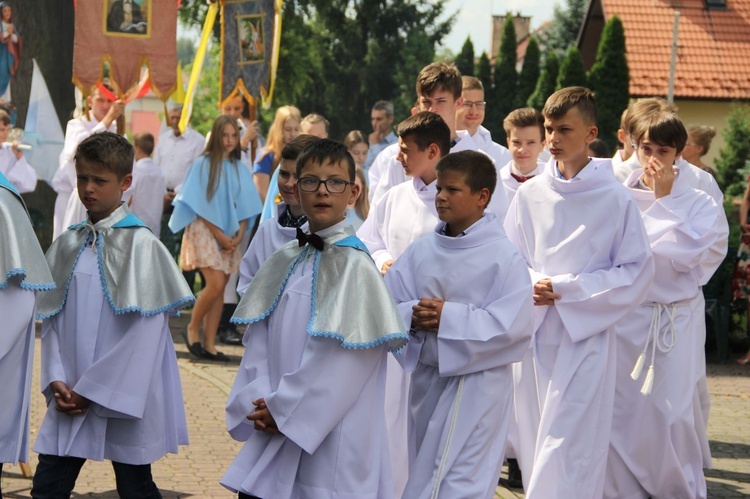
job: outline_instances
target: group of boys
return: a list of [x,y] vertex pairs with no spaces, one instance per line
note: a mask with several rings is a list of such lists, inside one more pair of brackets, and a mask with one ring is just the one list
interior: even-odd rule
[[[716,200],[699,189],[705,179],[678,157],[688,137],[675,111],[659,101],[632,105],[626,139],[633,143],[638,165],[623,185],[614,176],[611,160],[589,159],[586,146],[597,136],[594,94],[581,86],[563,89],[550,96],[541,114],[529,109],[516,110],[504,121],[511,159],[498,166],[479,126],[457,132],[455,118],[470,84],[451,65],[431,64],[418,75],[416,112],[397,126],[398,144],[384,148],[371,167],[371,189],[377,191],[372,211],[356,235],[346,220],[346,207],[359,194],[352,157],[339,142],[302,135],[283,148],[277,184],[282,199],[274,218],[262,223],[242,262],[239,290],[242,297],[232,320],[247,327],[244,354],[226,408],[229,434],[245,444],[221,482],[244,498],[349,497],[492,497],[513,425],[513,449],[521,467],[527,497],[706,497],[702,466],[711,462],[704,433],[708,407],[702,353],[703,302],[700,291],[726,252],[726,220]],[[43,262],[22,216],[23,203],[7,180],[0,176],[0,215],[20,221],[3,241],[11,245],[0,292],[19,320],[12,325],[25,395],[17,404],[16,451],[6,462],[25,458],[35,291],[37,316],[42,318],[42,385],[49,407],[34,448],[40,455],[32,496],[69,496],[84,459],[111,459],[122,497],[160,497],[151,477],[149,464],[188,441],[179,378],[167,318],[194,299],[167,251],[120,199],[132,181],[133,148],[121,137],[103,131],[80,142],[73,156],[78,193],[89,217],[57,238]],[[536,163],[545,143],[552,157],[542,168]],[[468,114],[480,109],[484,96],[471,96]]]

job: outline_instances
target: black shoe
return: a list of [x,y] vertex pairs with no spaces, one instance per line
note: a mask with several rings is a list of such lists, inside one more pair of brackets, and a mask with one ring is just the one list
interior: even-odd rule
[[508,487],[516,489],[523,489],[522,474],[520,468],[516,459],[508,459],[508,478],[507,483]]
[[233,324],[229,327],[220,329],[218,332],[218,338],[221,343],[229,345],[241,345],[243,336],[236,328]]
[[200,342],[190,343],[188,337],[186,328],[181,331],[181,333],[184,341],[187,347],[189,352],[196,357],[203,358],[203,353],[205,352]]
[[226,362],[230,361],[230,358],[222,352],[217,351],[216,354],[213,354],[204,349],[203,348],[202,358],[208,360]]

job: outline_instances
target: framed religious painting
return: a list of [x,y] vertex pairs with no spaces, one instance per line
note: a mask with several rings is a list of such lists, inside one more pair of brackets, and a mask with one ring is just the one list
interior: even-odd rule
[[151,31],[151,24],[152,2],[156,0],[103,0],[104,4],[104,8],[102,17],[103,29],[105,34],[111,36],[140,37],[149,38]]
[[266,39],[264,29],[264,20],[265,14],[255,14],[237,15],[238,43],[239,54],[238,55],[238,65],[265,63],[266,53],[265,47]]

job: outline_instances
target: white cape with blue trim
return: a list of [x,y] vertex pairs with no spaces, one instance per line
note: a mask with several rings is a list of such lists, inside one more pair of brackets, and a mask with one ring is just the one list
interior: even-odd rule
[[92,247],[88,242],[95,246],[103,288],[107,301],[117,315],[135,311],[146,317],[167,312],[176,314],[179,310],[188,306],[195,300],[193,295],[168,251],[146,225],[130,212],[127,205],[123,204],[108,217],[94,224],[88,222],[72,226],[54,241],[47,253],[46,258],[57,286],[55,290],[42,295],[37,302],[37,319],[49,318],[62,310],[65,304],[74,268],[83,250],[91,251]]

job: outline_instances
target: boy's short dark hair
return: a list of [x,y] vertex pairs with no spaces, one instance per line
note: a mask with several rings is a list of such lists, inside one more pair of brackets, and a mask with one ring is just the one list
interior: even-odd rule
[[297,159],[296,174],[298,178],[301,176],[303,168],[310,163],[324,164],[329,161],[335,163],[343,162],[347,167],[350,181],[355,181],[356,169],[355,162],[345,146],[339,142],[329,139],[319,139],[312,142],[302,150]]
[[154,148],[154,137],[151,133],[145,132],[147,133],[138,133],[133,136],[133,142],[134,146],[138,147],[142,152],[148,156],[152,155]]
[[95,163],[117,175],[118,179],[122,179],[125,175],[132,174],[133,163],[134,159],[134,147],[123,137],[117,134],[109,132],[94,133],[85,139],[78,146],[74,158],[77,161],[81,159]]
[[653,143],[662,146],[674,147],[678,154],[682,152],[688,140],[688,134],[684,125],[680,119],[675,113],[663,109],[659,111],[643,117],[635,122],[633,124],[632,134],[638,145],[648,134],[648,140]]
[[540,131],[542,140],[545,140],[544,118],[535,108],[521,108],[513,111],[504,119],[503,126],[507,136],[509,137],[512,128],[538,127]]
[[436,173],[456,172],[463,174],[465,183],[468,185],[472,193],[476,193],[485,188],[489,190],[490,196],[490,200],[495,190],[497,183],[497,172],[492,160],[485,154],[477,151],[466,150],[449,154],[440,159],[436,167]]
[[542,111],[543,117],[556,119],[561,117],[567,113],[571,108],[577,108],[586,124],[597,124],[597,109],[595,95],[592,91],[584,87],[577,86],[575,87],[567,87],[553,93],[547,100]]
[[591,156],[597,158],[610,158],[611,154],[608,145],[601,139],[597,138],[588,144],[588,148],[591,153]]
[[677,107],[673,104],[669,103],[665,99],[653,97],[654,98],[641,98],[631,103],[623,114],[621,124],[621,128],[627,133],[632,135],[635,122],[647,118],[651,114],[663,111],[677,114]]
[[11,125],[11,120],[9,114],[4,110],[0,109],[0,123],[1,123],[5,125]]
[[462,90],[479,90],[484,92],[484,88],[482,82],[478,78],[471,76],[462,76]]
[[428,148],[430,144],[436,144],[440,150],[441,156],[445,156],[449,154],[450,150],[451,134],[449,127],[439,115],[435,113],[427,111],[422,111],[406,119],[397,125],[396,130],[396,134],[403,139],[410,138],[415,142],[421,152]]
[[302,118],[301,124],[308,124],[313,125],[318,123],[322,123],[327,134],[329,130],[329,121],[323,116],[319,114],[315,113],[311,113]]
[[434,62],[423,68],[418,75],[416,83],[416,89],[417,95],[422,96],[430,95],[437,90],[445,90],[451,93],[455,100],[461,97],[462,89],[463,85],[460,72],[454,64],[449,64],[442,62]]
[[301,134],[284,146],[281,152],[281,158],[285,160],[296,161],[305,148],[317,140],[321,140],[319,137],[307,134]]

